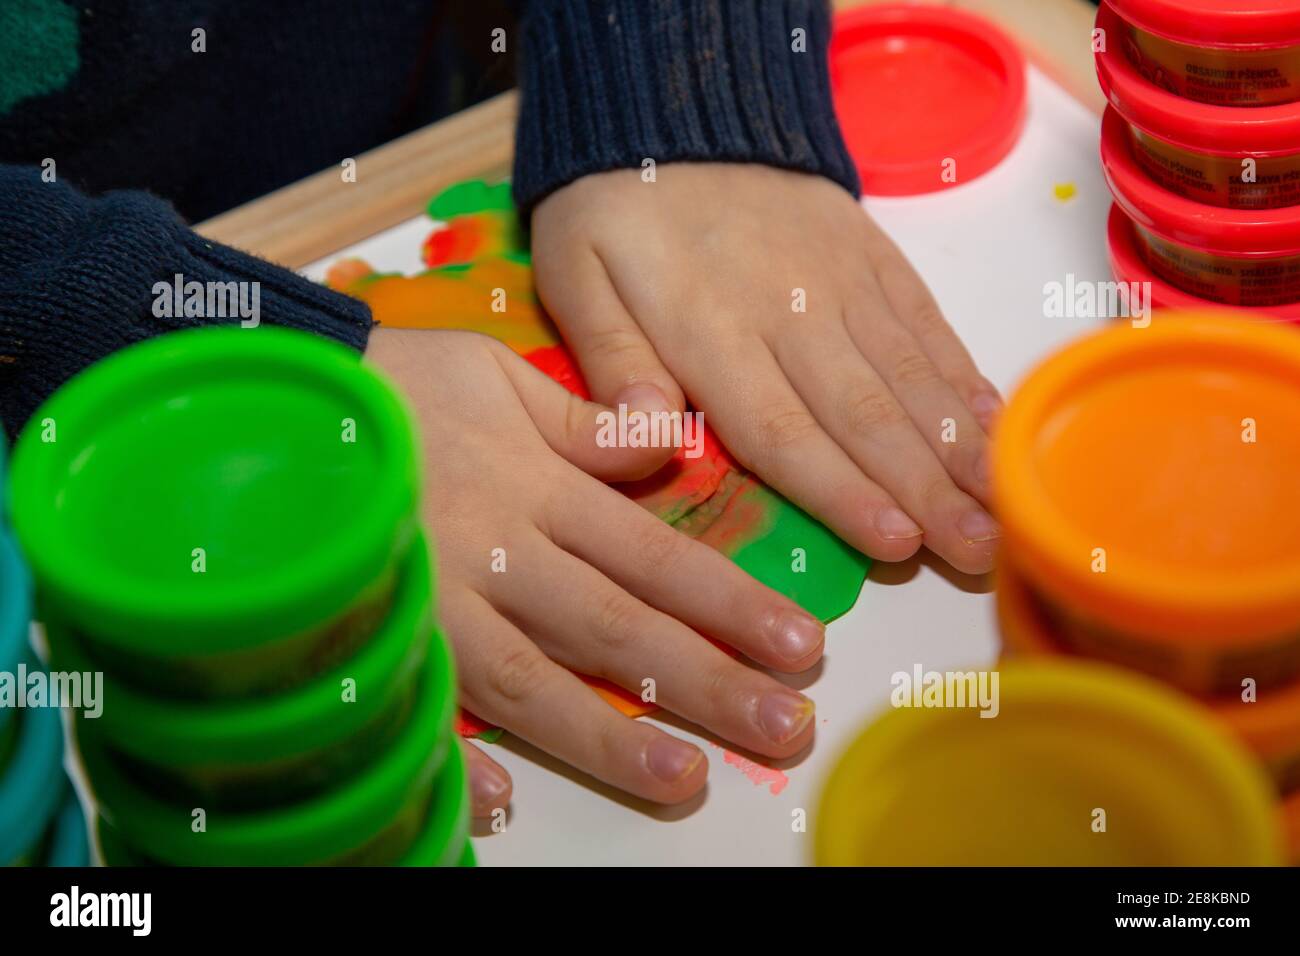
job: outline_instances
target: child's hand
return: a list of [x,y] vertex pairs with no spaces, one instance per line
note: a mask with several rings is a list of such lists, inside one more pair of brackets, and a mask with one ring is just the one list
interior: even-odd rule
[[[790,601],[756,582],[721,554],[673,530],[598,479],[634,479],[654,471],[674,450],[602,448],[596,445],[598,405],[581,401],[495,340],[475,333],[376,328],[366,357],[399,383],[420,421],[427,482],[424,516],[436,546],[441,621],[456,650],[462,702],[476,714],[622,790],[659,802],[679,802],[702,788],[708,771],[702,751],[647,724],[621,716],[564,667],[601,677],[641,694],[645,678],[654,678],[658,703],[743,748],[778,757],[796,753],[813,738],[813,702],[759,671],[740,663],[699,636],[699,631],[723,640],[761,664],[787,673],[805,670],[821,658],[823,626]],[[481,753],[470,755],[475,808],[480,816],[509,801],[507,773]]]
[[[538,206],[532,218],[534,265],[539,294],[576,357],[597,401],[608,402],[629,383],[653,383],[679,408],[685,394],[741,462],[861,550],[885,561],[901,560],[925,544],[963,572],[989,571],[998,530],[980,502],[988,502],[986,431],[1001,402],[940,313],[933,299],[900,252],[841,187],[818,177],[755,165],[669,164],[657,168],[657,182],[645,182],[637,169],[590,175],[554,193]],[[795,311],[799,289],[806,298],[806,312]]]

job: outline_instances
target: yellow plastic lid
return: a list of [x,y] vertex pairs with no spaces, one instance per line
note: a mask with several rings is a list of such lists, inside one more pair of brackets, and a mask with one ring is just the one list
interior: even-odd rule
[[825,865],[1277,865],[1283,848],[1275,799],[1264,776],[1244,751],[1188,702],[1153,681],[1097,663],[1017,662],[999,668],[999,714],[988,720],[975,708],[892,708],[859,737],[835,769],[823,795],[814,828],[816,862]]
[[[1040,365],[1014,393],[996,431],[994,457],[995,487],[1005,549],[1036,589],[1068,611],[1084,614],[1108,626],[1174,642],[1193,640],[1210,645],[1268,639],[1300,631],[1300,331],[1221,312],[1205,315],[1157,313],[1147,329],[1124,323],[1080,340]],[[1099,553],[1104,557],[1105,573],[1095,571]]]

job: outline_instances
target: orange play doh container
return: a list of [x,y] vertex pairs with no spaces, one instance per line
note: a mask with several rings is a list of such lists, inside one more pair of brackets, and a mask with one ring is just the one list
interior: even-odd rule
[[1287,858],[1292,866],[1300,866],[1300,790],[1286,798],[1283,803],[1283,817],[1285,834],[1287,842]]
[[1300,100],[1300,6],[1290,0],[1107,0],[1122,19],[1117,31],[1108,31],[1108,37],[1121,36],[1124,53],[1149,81],[1178,96],[1207,103],[1238,107],[1252,107]]
[[[1190,101],[1156,86],[1141,74],[1124,54],[1112,46],[1096,55],[1097,76],[1108,100],[1123,120],[1124,134],[1139,166],[1153,181],[1173,193],[1201,203],[1239,209],[1268,209],[1300,204],[1300,101],[1249,109]],[[1105,6],[1098,15],[1097,26],[1112,35],[1121,21]]]
[[1286,324],[1250,322],[1236,315],[1157,312],[1148,328],[1123,323],[1079,340],[1034,369],[1010,400],[994,437],[993,471],[1005,560],[1024,578],[1060,643],[1073,652],[1142,670],[1197,695],[1238,694],[1249,678],[1262,696],[1300,678],[1300,362],[1300,331]]
[[[1257,757],[1282,794],[1294,791],[1300,796],[1300,683],[1300,679],[1275,691],[1264,690],[1253,703],[1244,702],[1240,694],[1211,699],[1197,698],[1221,726],[1245,745]],[[997,613],[1002,642],[1002,655],[1009,658],[1069,656],[1069,652],[1054,635],[1038,601],[1018,572],[1003,561],[997,571]]]
[[1143,258],[1158,277],[1185,292],[1219,304],[1269,308],[1300,302],[1300,205],[1274,209],[1225,209],[1179,196],[1153,182],[1137,162],[1126,136],[1123,121],[1111,106],[1102,121],[1101,163],[1116,202],[1133,224],[1135,239]]

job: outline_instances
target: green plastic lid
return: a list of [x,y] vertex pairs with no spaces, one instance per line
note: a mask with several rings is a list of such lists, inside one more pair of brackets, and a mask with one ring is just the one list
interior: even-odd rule
[[340,616],[375,582],[390,574],[413,539],[419,483],[412,419],[393,389],[345,346],[305,333],[261,326],[207,328],[169,334],[125,349],[79,373],[38,410],[19,439],[12,456],[9,493],[14,526],[37,581],[40,606],[97,638],[137,653],[164,655],[220,653],[302,633]]
[[193,832],[192,808],[165,804],[127,779],[107,755],[91,721],[79,721],[77,737],[86,771],[101,811],[127,844],[150,858],[176,865],[216,865],[285,866],[310,865],[344,856],[378,837],[411,803],[413,797],[429,790],[455,744],[449,731],[444,669],[451,671],[450,655],[430,649],[427,674],[410,724],[390,750],[344,785],[305,802],[265,812],[228,813],[212,809],[206,813],[206,830]]
[[[253,765],[273,762],[329,747],[358,733],[397,702],[419,675],[427,654],[439,658],[425,673],[437,683],[430,695],[444,711],[440,718],[450,729],[456,696],[449,650],[434,623],[431,566],[427,546],[421,535],[406,562],[393,606],[382,627],[355,657],[313,681],[277,695],[234,701],[183,701],[149,696],[104,675],[102,712],[94,729],[117,749],[146,762],[175,769],[221,765]],[[79,672],[97,669],[85,651],[69,636],[49,627],[48,632],[55,668]],[[343,680],[353,680],[354,699],[344,700]]]

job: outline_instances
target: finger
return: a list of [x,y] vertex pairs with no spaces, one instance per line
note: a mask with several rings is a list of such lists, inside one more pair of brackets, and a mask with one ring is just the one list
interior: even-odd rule
[[650,403],[656,409],[665,404],[680,412],[685,408],[683,393],[619,295],[598,252],[592,245],[574,245],[572,255],[540,257],[535,264],[535,279],[539,295],[578,362],[594,398],[615,407],[623,403],[630,409],[651,410],[643,406]]
[[471,813],[474,818],[491,818],[494,812],[508,807],[512,794],[512,782],[508,772],[479,748],[465,739],[461,743],[468,767],[471,799]]
[[[868,218],[867,251],[880,286],[893,311],[910,331],[940,373],[961,397],[986,433],[1002,408],[1002,400],[997,388],[982,375],[967,350],[946,319],[929,289],[904,255],[882,230]],[[862,340],[870,331],[860,328],[855,330],[855,338]]]
[[956,485],[889,388],[857,350],[841,328],[839,335],[829,331],[780,344],[777,356],[782,368],[812,411],[859,466],[890,493],[924,529],[926,545],[959,570],[969,573],[983,573],[991,569],[998,527],[984,509]]
[[644,477],[658,470],[675,452],[670,416],[672,412],[664,401],[658,408],[648,408],[651,403],[643,402],[635,414],[650,416],[655,428],[645,432],[653,437],[654,444],[635,446],[621,440],[618,428],[618,413],[593,402],[585,401],[567,390],[504,346],[493,347],[492,353],[545,441],[558,454],[590,475],[606,481],[626,481]]
[[[891,316],[876,314],[871,321],[851,321],[866,306],[850,311],[849,331],[860,352],[881,377],[958,486],[986,504],[991,501],[987,436],[969,408],[921,348],[912,334]],[[885,304],[877,302],[877,309],[883,309]],[[862,330],[859,334],[852,333],[855,327]]]
[[[800,672],[814,665],[823,652],[825,629],[821,622],[789,599],[759,583],[724,555],[672,528],[614,490],[596,485],[589,492],[551,498],[546,531],[558,546],[600,570],[629,593],[700,632],[723,641],[762,664],[786,672]],[[591,527],[603,529],[601,534],[588,533]]]
[[635,598],[585,562],[539,537],[524,557],[528,571],[505,602],[508,614],[522,622],[554,659],[577,671],[603,678],[638,694],[653,686],[655,702],[745,748],[775,757],[787,757],[808,745],[814,732],[814,707],[812,701],[761,672],[740,663],[684,625]]
[[443,596],[443,619],[455,646],[462,702],[478,716],[506,729],[570,765],[624,791],[660,803],[677,803],[690,797],[705,785],[708,764],[699,748],[671,736],[646,723],[634,721],[618,713],[576,677],[546,657],[526,635],[499,614],[480,594],[461,588]]
[[696,378],[702,382],[696,405],[707,410],[708,420],[728,449],[742,464],[861,551],[883,561],[900,561],[914,554],[921,545],[922,531],[891,495],[870,479],[824,431],[787,379],[765,344],[755,338],[751,344],[734,346],[731,361],[725,369],[696,369]]

